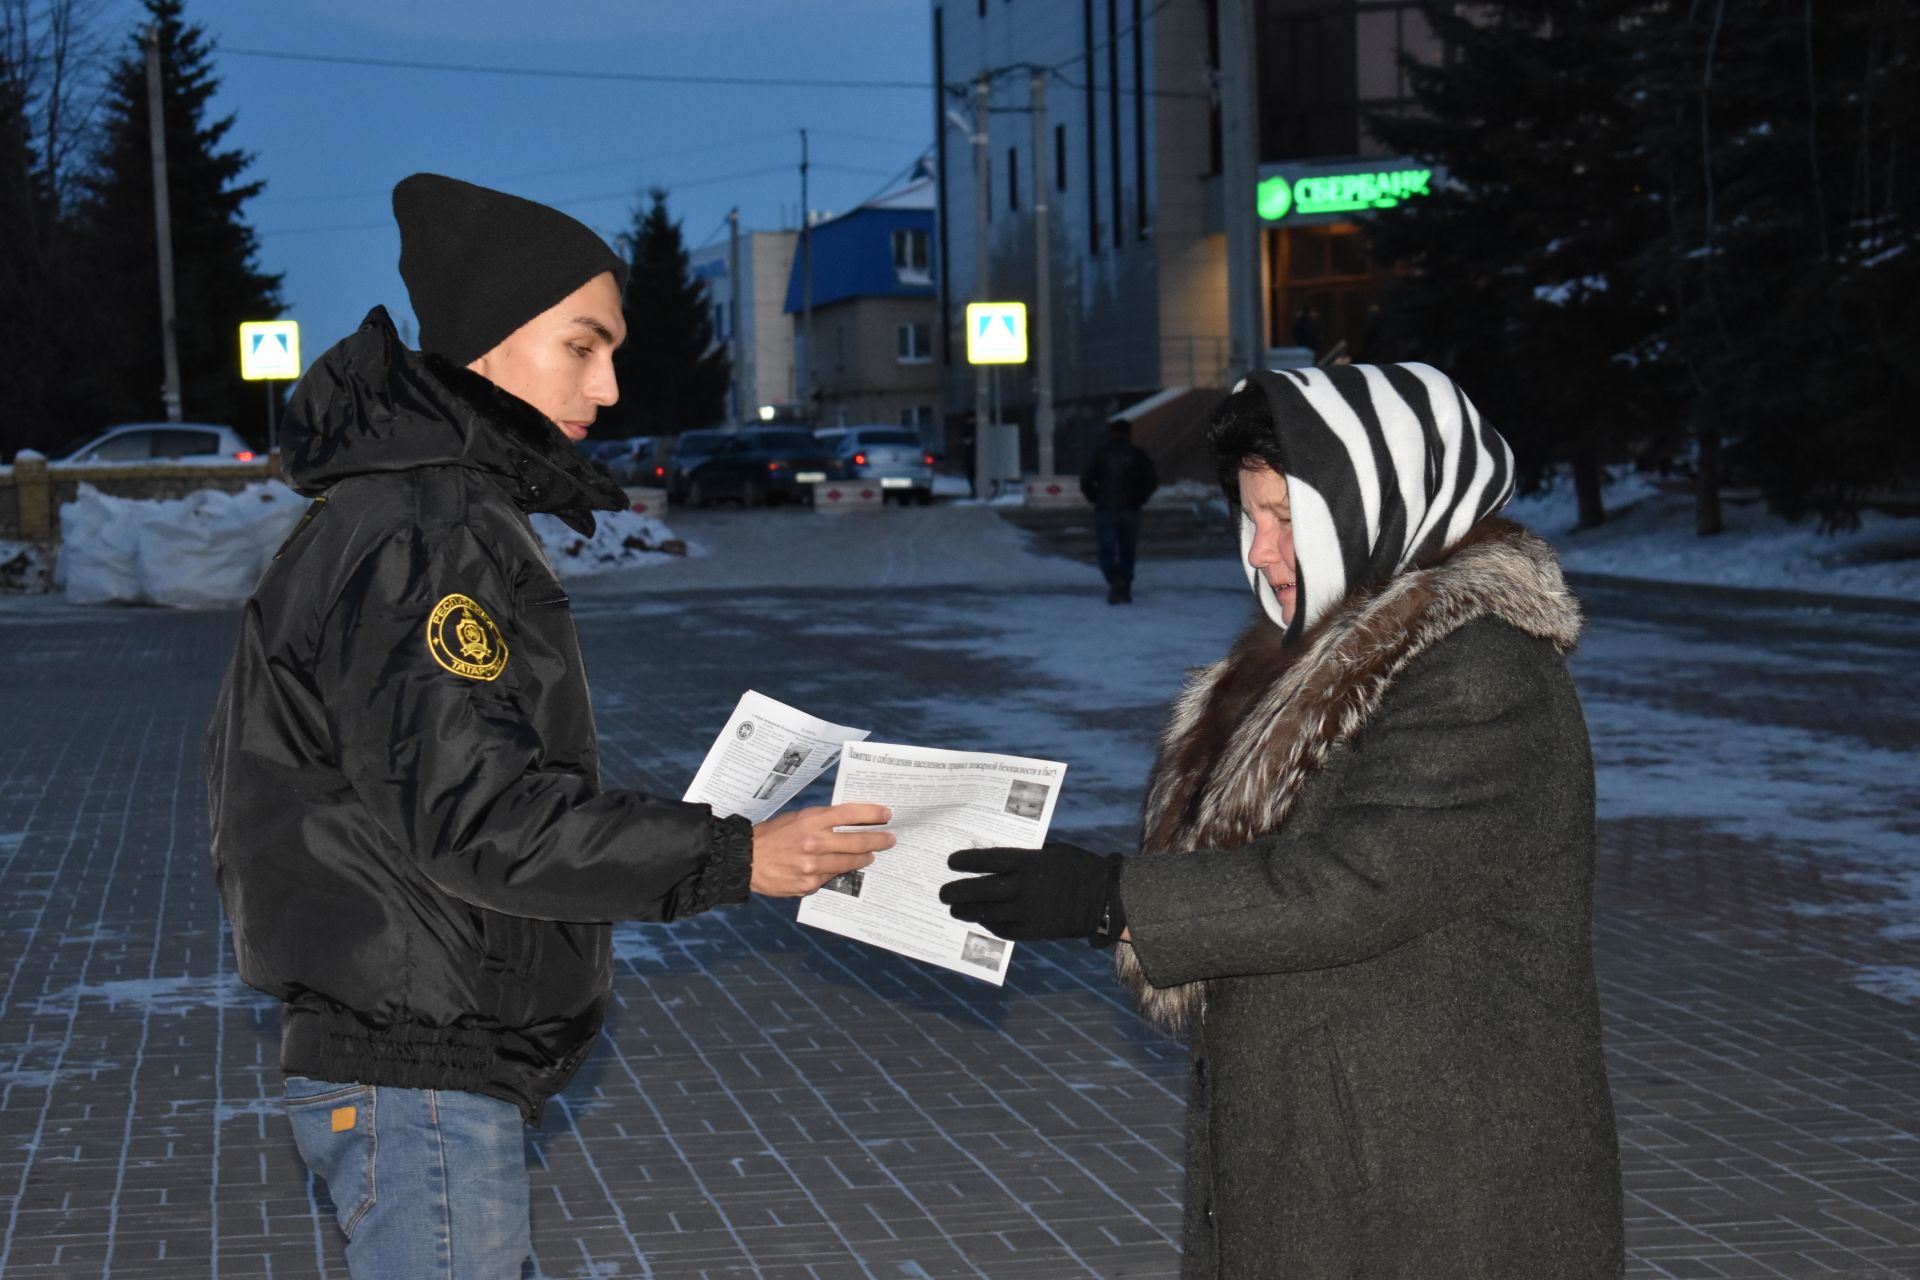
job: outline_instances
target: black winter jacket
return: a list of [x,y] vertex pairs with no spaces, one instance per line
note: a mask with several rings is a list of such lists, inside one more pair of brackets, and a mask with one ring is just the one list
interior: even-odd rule
[[214,876],[232,927],[241,978],[284,1002],[282,1070],[323,1079],[475,1092],[515,1102],[531,1122],[579,1066],[599,1029],[611,982],[610,920],[669,920],[745,898],[751,873],[751,826],[695,805],[599,789],[594,726],[568,599],[547,564],[526,513],[547,510],[590,533],[593,509],[624,506],[620,489],[587,466],[539,412],[470,371],[405,349],[381,308],[318,361],[295,390],[283,441],[289,481],[316,501],[249,599],[207,743]]
[[1080,484],[1083,495],[1099,510],[1137,510],[1145,504],[1158,487],[1157,474],[1150,455],[1144,450],[1124,439],[1110,438],[1098,447],[1081,473]]

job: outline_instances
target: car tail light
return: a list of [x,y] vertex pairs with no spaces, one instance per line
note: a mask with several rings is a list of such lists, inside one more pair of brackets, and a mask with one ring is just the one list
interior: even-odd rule
[[933,465],[935,461],[934,456],[930,453],[923,455],[923,463],[929,466]]
[[665,467],[657,465],[654,468],[654,473],[656,477],[663,477],[665,474]]
[[772,460],[767,463],[767,469],[771,472],[776,472],[784,469],[786,464],[778,460]]
[[241,450],[234,455],[235,459],[242,462],[250,462],[256,459],[256,454],[250,450]]
[[855,465],[866,465],[867,461],[867,456],[863,453],[856,453],[853,457],[853,461]]

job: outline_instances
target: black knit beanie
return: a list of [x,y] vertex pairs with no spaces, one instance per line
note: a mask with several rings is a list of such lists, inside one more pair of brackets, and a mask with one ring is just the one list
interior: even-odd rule
[[599,274],[611,271],[623,292],[628,267],[593,230],[555,209],[515,196],[437,174],[416,173],[395,186],[391,201],[401,237],[399,268],[420,327],[420,348],[464,366],[496,347],[507,336]]

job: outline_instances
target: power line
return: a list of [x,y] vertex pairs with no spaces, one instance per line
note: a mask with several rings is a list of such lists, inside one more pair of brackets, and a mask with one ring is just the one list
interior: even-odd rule
[[882,185],[859,203],[856,207],[863,206],[889,190],[898,182],[910,176],[915,169],[931,156],[931,148],[920,152],[906,166],[890,175]]
[[491,64],[452,63],[318,54],[221,46],[221,55],[377,68],[577,80],[719,86],[923,91],[930,87],[929,81],[828,79],[793,77],[758,77],[574,70]]
[[[657,186],[673,192],[786,172],[792,166],[785,163],[676,182],[649,182],[613,191],[550,199],[545,202],[561,208],[602,203],[614,200],[636,200],[648,190]],[[300,227],[259,229],[256,234],[280,236],[328,233],[375,229],[392,226],[391,220]],[[814,167],[864,176],[877,176],[889,172],[873,168],[815,163]]]
[[[693,154],[704,154],[714,151],[785,136],[790,131],[782,129],[634,156],[619,157],[573,165],[497,175],[487,180],[494,183],[512,182],[523,179],[633,166]],[[307,196],[263,197],[253,202],[255,206],[271,206],[336,202],[387,197],[390,187],[360,191]]]

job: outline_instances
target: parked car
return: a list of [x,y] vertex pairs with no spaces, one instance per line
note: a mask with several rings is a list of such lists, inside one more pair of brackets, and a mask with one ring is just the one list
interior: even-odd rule
[[739,433],[733,431],[717,429],[688,430],[676,437],[670,450],[665,478],[670,502],[685,502],[687,495],[687,477],[692,470],[714,452],[722,442]]
[[627,485],[663,488],[667,486],[673,443],[672,436],[636,437],[629,446],[612,464],[616,479]]
[[923,504],[931,502],[936,456],[922,445],[916,432],[908,428],[886,425],[863,425],[815,432],[831,447],[840,464],[841,476],[877,483],[886,495]]
[[161,422],[124,424],[111,428],[57,461],[53,465],[117,464],[124,465],[152,462],[185,462],[193,465],[258,461],[263,459],[231,427],[216,424]]
[[630,447],[631,441],[627,439],[602,439],[590,437],[574,443],[575,451],[582,457],[588,460],[605,464]]
[[744,507],[786,499],[811,501],[813,483],[842,475],[834,457],[810,432],[795,428],[746,429],[720,439],[716,447],[684,472],[685,501],[698,508],[720,498],[736,498]]

